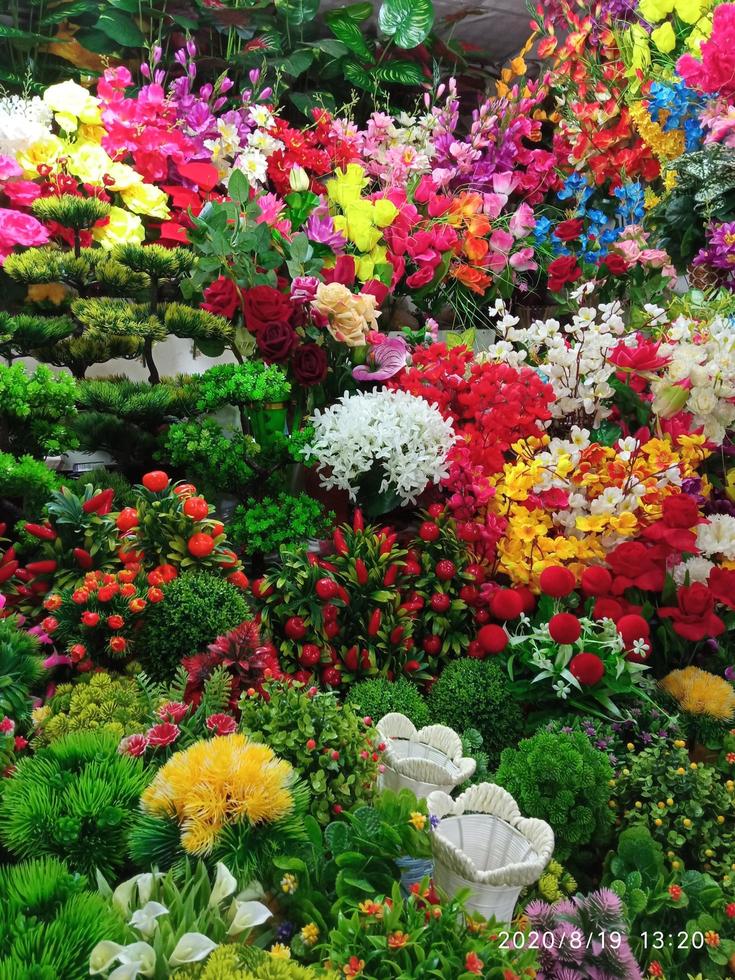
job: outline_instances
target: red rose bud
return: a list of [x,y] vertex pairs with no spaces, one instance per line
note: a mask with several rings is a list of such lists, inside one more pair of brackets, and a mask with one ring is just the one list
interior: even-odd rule
[[581,578],[581,586],[584,593],[589,596],[603,596],[608,594],[612,585],[612,576],[608,570],[600,566],[590,566],[583,571]]
[[69,648],[69,653],[71,658],[74,663],[77,663],[86,657],[87,652],[86,648],[83,644],[77,643]]
[[49,616],[44,618],[41,622],[41,626],[43,630],[47,633],[51,633],[59,626],[58,621],[54,616]]
[[0,583],[4,582],[11,578],[18,568],[20,563],[17,561],[11,561],[0,568]]
[[333,534],[333,541],[335,549],[339,555],[346,555],[350,552],[343,533],[340,529],[336,529]]
[[82,504],[82,509],[84,513],[97,513],[103,516],[111,511],[114,494],[114,489],[108,489],[99,492]]
[[359,532],[364,530],[364,522],[363,515],[361,509],[356,508],[354,513],[353,520],[353,528],[354,532]]
[[363,560],[359,558],[355,560],[355,571],[358,583],[361,585],[366,585],[369,577],[367,569]]
[[164,598],[164,594],[162,590],[156,587],[152,587],[148,589],[147,594],[148,601],[152,603],[156,603],[162,601]]
[[32,523],[26,523],[24,528],[27,533],[41,540],[45,540],[49,541],[53,540],[57,537],[56,533],[52,528]]
[[106,621],[107,625],[110,629],[117,630],[122,629],[124,625],[124,621],[123,617],[117,614],[115,614],[108,617]]
[[382,611],[379,609],[375,609],[370,616],[368,627],[368,636],[372,637],[376,636],[380,628],[382,619]]
[[85,611],[81,617],[82,624],[88,627],[94,627],[99,623],[100,617],[98,613],[91,611]]
[[78,566],[84,570],[88,570],[92,568],[93,564],[93,559],[89,552],[81,548],[75,548],[73,551],[73,556]]
[[393,563],[388,568],[385,573],[383,580],[383,585],[386,587],[390,587],[395,584],[399,570],[399,564]]
[[43,560],[26,564],[26,568],[33,576],[53,574],[57,568],[57,562],[54,560]]
[[124,653],[127,648],[127,643],[126,639],[120,636],[110,638],[109,645],[111,651],[118,655]]

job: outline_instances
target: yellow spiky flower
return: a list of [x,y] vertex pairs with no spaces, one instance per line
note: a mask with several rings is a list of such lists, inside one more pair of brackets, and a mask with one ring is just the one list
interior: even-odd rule
[[705,716],[724,721],[730,720],[735,714],[735,692],[732,687],[726,680],[697,667],[690,666],[680,670],[674,670],[662,679],[659,686],[677,701],[683,711],[693,715]]
[[294,776],[292,767],[286,762],[277,758],[268,746],[252,742],[243,734],[232,735],[199,741],[186,750],[176,753],[158,772],[141,798],[142,808],[151,815],[176,819],[181,828],[181,844],[188,853],[201,856],[210,852],[222,828],[228,824],[246,822],[253,825],[280,820],[293,810],[294,800],[290,789]]

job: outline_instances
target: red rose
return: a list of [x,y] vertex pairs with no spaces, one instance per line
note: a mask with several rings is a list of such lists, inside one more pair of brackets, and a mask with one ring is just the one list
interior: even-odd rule
[[725,624],[714,612],[715,597],[709,588],[701,583],[694,583],[692,586],[678,588],[677,597],[678,607],[663,607],[658,610],[659,616],[671,619],[674,631],[681,637],[694,642],[710,637],[718,636],[725,631]]
[[605,266],[610,274],[614,276],[622,276],[627,272],[629,267],[628,264],[623,257],[614,253],[610,253],[601,264]]
[[290,321],[294,308],[289,298],[271,286],[260,285],[251,288],[245,292],[243,300],[243,311],[247,328],[254,333],[258,333],[269,325],[275,322],[281,322],[286,324]]
[[269,363],[276,362],[282,362],[288,358],[289,354],[298,341],[297,335],[289,323],[282,321],[276,321],[268,324],[258,331],[256,339],[258,348],[264,360]]
[[237,729],[237,722],[233,716],[223,713],[211,715],[206,719],[206,725],[208,729],[218,736],[222,736],[234,733]]
[[234,282],[228,277],[221,276],[204,290],[204,300],[200,307],[209,312],[233,320],[237,310],[241,308],[242,302],[241,296]]
[[148,740],[148,744],[153,747],[164,747],[174,742],[179,736],[180,730],[177,725],[167,722],[163,722],[151,727],[147,732],[146,736]]
[[298,346],[292,354],[291,363],[293,374],[298,383],[306,387],[321,383],[326,376],[328,368],[328,358],[324,348],[314,343],[306,343]]
[[565,220],[559,223],[554,230],[553,235],[561,241],[566,242],[574,240],[579,238],[583,229],[583,223],[582,219],[577,218]]
[[622,595],[627,588],[634,587],[646,591],[659,591],[664,587],[665,573],[661,550],[656,547],[648,547],[640,542],[622,542],[607,555],[607,563],[614,576],[612,591],[614,595]]
[[547,270],[549,290],[553,292],[559,292],[565,285],[576,281],[581,277],[582,271],[578,264],[575,256],[561,256],[551,262]]
[[735,571],[722,568],[715,566],[710,571],[708,582],[708,586],[716,601],[735,609]]

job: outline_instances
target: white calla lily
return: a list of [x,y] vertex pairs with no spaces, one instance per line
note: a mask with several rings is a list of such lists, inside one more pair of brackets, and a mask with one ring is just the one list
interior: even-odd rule
[[234,892],[237,886],[237,880],[222,862],[217,862],[216,867],[216,875],[209,901],[209,907],[215,907]]
[[185,933],[180,939],[170,957],[168,962],[172,967],[203,960],[219,945],[201,933]]
[[119,966],[108,976],[108,980],[134,980],[140,974],[140,961],[134,961],[129,963],[124,963]]
[[128,924],[139,931],[144,936],[149,937],[153,935],[157,926],[157,917],[168,914],[168,909],[160,903],[153,901],[148,901],[144,906],[134,912]]
[[139,973],[145,976],[150,976],[154,974],[156,963],[156,953],[151,945],[142,941],[126,945],[119,955],[120,962],[125,965],[134,965]]
[[107,970],[115,961],[124,947],[117,943],[105,940],[100,942],[95,946],[90,955],[89,968],[90,975],[98,974]]
[[157,874],[149,873],[144,873],[137,876],[137,884],[139,901],[143,906],[149,901],[154,881],[158,877],[163,877],[162,872]]
[[228,935],[235,935],[246,929],[252,928],[263,923],[273,916],[269,908],[262,903],[257,901],[247,901],[245,902],[235,901],[235,910],[232,922],[228,931]]
[[108,899],[112,897],[112,890],[109,884],[98,868],[96,868],[95,871],[97,890],[103,898]]
[[136,875],[117,886],[112,895],[112,904],[120,910],[125,915],[130,914],[130,906],[133,896],[134,890],[141,875]]
[[238,901],[244,901],[259,900],[265,897],[265,892],[261,883],[253,878],[249,883],[236,897]]

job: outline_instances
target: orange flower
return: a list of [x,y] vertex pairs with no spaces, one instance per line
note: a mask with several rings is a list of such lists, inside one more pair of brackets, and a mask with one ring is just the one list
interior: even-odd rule
[[489,249],[489,243],[483,238],[478,238],[471,235],[468,235],[464,242],[463,247],[464,252],[470,261],[476,263],[480,262],[485,256]]
[[481,237],[489,233],[491,226],[490,220],[485,214],[477,214],[468,219],[466,223],[467,227],[468,233],[473,236]]
[[396,931],[389,936],[387,941],[389,949],[400,949],[404,947],[409,940],[408,934],[400,931]]
[[452,269],[452,275],[471,290],[482,297],[488,287],[492,282],[492,277],[476,269],[464,264],[460,264]]
[[352,956],[346,965],[341,969],[346,978],[354,978],[359,976],[362,972],[365,966],[365,961],[360,959],[356,956]]
[[383,906],[377,902],[369,900],[364,901],[359,903],[358,908],[361,913],[365,915],[371,916],[379,920],[383,918]]
[[465,964],[465,969],[469,972],[480,976],[485,963],[479,958],[475,952],[471,952],[466,955]]

